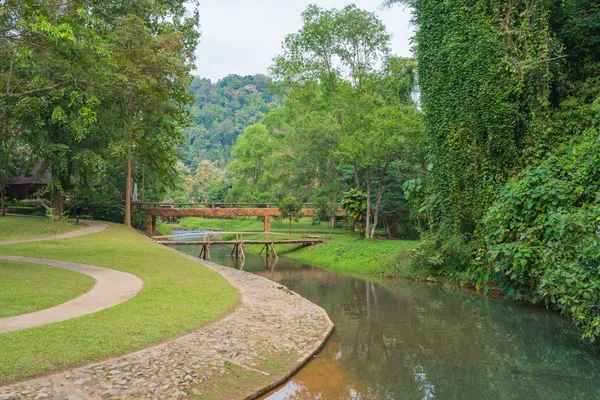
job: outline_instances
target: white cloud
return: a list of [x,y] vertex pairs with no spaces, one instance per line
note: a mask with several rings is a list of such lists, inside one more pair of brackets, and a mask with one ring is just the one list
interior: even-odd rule
[[[281,44],[287,34],[295,32],[301,27],[301,13],[310,3],[325,8],[341,8],[353,2],[345,0],[316,0],[312,1],[300,0],[201,0],[200,11],[202,38],[197,50],[196,70],[195,74],[215,81],[229,74],[251,75],[259,73],[267,73],[273,59],[281,50]],[[383,0],[360,0],[354,2],[359,8],[376,12],[392,36],[392,49],[395,54],[401,56],[411,56],[410,39],[413,34],[413,29],[410,25],[410,10],[399,6],[389,9],[381,7]]]

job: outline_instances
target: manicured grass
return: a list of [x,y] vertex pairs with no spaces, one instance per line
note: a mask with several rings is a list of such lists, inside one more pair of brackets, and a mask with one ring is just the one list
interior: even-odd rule
[[13,216],[7,216],[5,217],[0,217],[0,241],[6,241],[26,239],[41,237],[47,237],[68,232],[79,229],[82,227],[68,222],[54,223],[46,218],[21,217]]
[[204,324],[215,320],[238,303],[240,295],[222,276],[164,247],[154,244],[151,240],[124,226],[111,224],[111,228],[101,233],[63,240],[5,246],[0,247],[0,254],[48,258],[94,265],[132,273],[143,279],[144,287],[137,296],[126,302],[99,312],[71,320],[16,332],[0,334],[0,384],[6,383],[50,371],[63,369],[129,352],[193,330]]
[[91,289],[95,283],[94,279],[86,275],[63,269],[50,266],[0,260],[0,318],[24,314],[48,308],[65,302]]

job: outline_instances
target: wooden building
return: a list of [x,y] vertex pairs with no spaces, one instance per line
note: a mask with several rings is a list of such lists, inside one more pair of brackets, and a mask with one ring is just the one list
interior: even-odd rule
[[34,197],[38,191],[44,188],[50,183],[51,175],[49,171],[41,173],[41,164],[37,164],[29,174],[22,174],[8,181],[6,198],[9,199],[19,199],[17,200],[28,199]]

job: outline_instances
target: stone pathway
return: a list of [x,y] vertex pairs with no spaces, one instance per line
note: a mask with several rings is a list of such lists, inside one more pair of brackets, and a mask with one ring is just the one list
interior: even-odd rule
[[212,269],[224,276],[241,294],[241,304],[223,318],[187,335],[141,351],[32,380],[0,387],[0,400],[25,399],[128,399],[141,398],[164,399],[197,398],[220,399],[252,399],[283,382],[319,351],[333,330],[333,324],[323,309],[284,287],[262,277],[185,256]]
[[57,267],[89,275],[96,280],[95,286],[89,291],[75,298],[57,306],[31,313],[5,318],[0,318],[0,334],[34,327],[67,320],[96,312],[116,305],[128,300],[138,294],[143,287],[143,281],[135,275],[119,271],[93,266],[68,262],[33,258],[9,256],[0,256],[0,260],[32,263]]

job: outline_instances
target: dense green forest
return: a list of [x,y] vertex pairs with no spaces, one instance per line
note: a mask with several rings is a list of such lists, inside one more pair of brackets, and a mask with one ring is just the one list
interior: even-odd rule
[[272,93],[269,87],[271,80],[265,75],[246,76],[230,75],[213,84],[210,80],[196,77],[192,82],[190,88],[196,103],[191,107],[192,120],[190,126],[185,129],[186,140],[181,150],[180,155],[185,165],[194,171],[199,167],[202,161],[208,161],[220,168],[225,167],[231,160],[231,150],[239,136],[247,126],[257,123],[273,108],[281,103],[280,98]]

